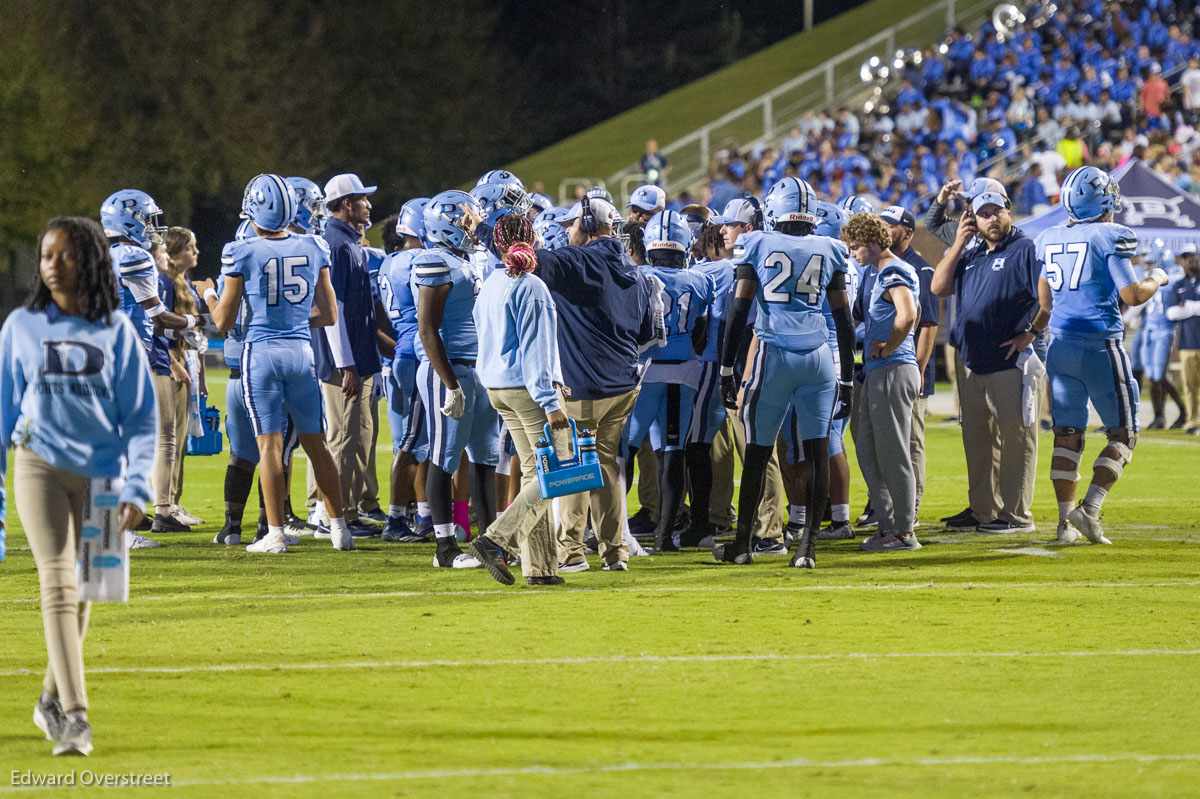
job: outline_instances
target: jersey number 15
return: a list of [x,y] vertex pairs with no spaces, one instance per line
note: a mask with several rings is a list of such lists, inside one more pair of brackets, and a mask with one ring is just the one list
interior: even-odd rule
[[302,303],[309,296],[310,286],[303,274],[297,274],[298,269],[307,269],[309,261],[307,256],[291,256],[282,258],[272,258],[263,266],[268,280],[266,299],[268,306],[278,306],[281,298],[292,304]]

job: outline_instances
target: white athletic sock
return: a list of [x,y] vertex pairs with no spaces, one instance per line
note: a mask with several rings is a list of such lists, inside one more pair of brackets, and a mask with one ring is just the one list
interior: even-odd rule
[[1056,503],[1058,507],[1059,521],[1061,522],[1065,522],[1068,516],[1073,509],[1073,503],[1069,501]]
[[831,518],[834,523],[849,523],[849,504],[833,504],[831,511]]
[[806,506],[789,505],[789,521],[791,524],[803,527],[806,523]]
[[417,514],[423,517],[427,517],[431,516],[431,506],[429,502],[423,502],[417,501]]
[[330,526],[331,532],[339,534],[349,531],[344,517],[330,518]]
[[406,506],[388,505],[388,516],[397,518],[406,516],[407,509]]
[[1093,516],[1098,515],[1101,506],[1108,492],[1108,490],[1093,483],[1089,487],[1082,504]]
[[268,525],[268,536],[273,537],[277,534],[282,537],[284,533],[284,529],[282,526],[278,526]]
[[317,500],[314,507],[314,517],[319,522],[325,515],[325,506],[323,501]]
[[451,539],[455,538],[455,523],[453,522],[442,524],[434,524],[435,535],[437,539],[451,538]]

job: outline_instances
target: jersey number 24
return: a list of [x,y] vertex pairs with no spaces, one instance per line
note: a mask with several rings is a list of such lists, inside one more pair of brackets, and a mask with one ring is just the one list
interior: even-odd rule
[[[763,263],[768,269],[780,269],[763,287],[763,299],[769,303],[790,303],[794,295],[802,295],[809,306],[815,306],[820,302],[822,288],[820,282],[822,271],[823,259],[822,255],[812,255],[798,276],[795,273],[795,264],[786,254],[777,251],[769,254]],[[789,282],[796,277],[794,286],[789,289]]]

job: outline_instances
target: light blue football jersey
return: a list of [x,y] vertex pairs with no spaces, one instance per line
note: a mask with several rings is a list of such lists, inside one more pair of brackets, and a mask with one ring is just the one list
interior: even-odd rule
[[[223,355],[226,366],[232,369],[240,369],[241,357],[244,345],[244,341],[248,328],[251,313],[249,303],[244,295],[233,325],[226,334],[223,349]],[[216,287],[218,295],[224,291],[225,276],[218,276]]]
[[146,250],[138,246],[121,243],[110,245],[109,251],[117,279],[120,308],[130,319],[146,351],[151,358],[151,369],[167,366],[153,349],[154,337],[154,324],[134,295],[129,286],[129,281],[141,281],[153,287],[155,296],[157,292],[158,273],[152,257]]
[[696,325],[696,320],[709,315],[713,301],[714,288],[712,280],[706,275],[696,271],[663,267],[642,267],[647,274],[652,274],[663,282],[664,320],[667,331],[667,343],[651,348],[645,354],[654,361],[686,361],[699,359],[691,344],[691,334]]
[[901,287],[907,288],[911,292],[919,317],[920,307],[919,299],[920,281],[916,270],[905,261],[896,258],[880,266],[871,285],[870,296],[866,304],[866,329],[864,337],[864,371],[869,371],[894,362],[916,364],[914,332],[917,324],[896,350],[886,358],[872,359],[870,355],[872,344],[876,341],[886,342],[890,337],[895,325],[896,307],[883,295],[890,290]]
[[1166,333],[1174,330],[1176,323],[1166,318],[1166,308],[1164,300],[1176,282],[1184,276],[1182,270],[1176,269],[1166,269],[1170,281],[1156,292],[1146,304],[1143,326],[1148,331]]
[[391,253],[380,269],[378,282],[383,305],[387,311],[389,320],[396,333],[396,346],[394,354],[396,358],[415,358],[415,341],[418,329],[415,294],[411,285],[412,259],[424,251],[418,248]]
[[719,352],[724,333],[724,322],[734,280],[734,269],[731,261],[724,259],[713,261],[702,261],[695,264],[691,271],[707,275],[713,283],[714,290],[706,345],[700,359],[707,362],[718,362]]
[[[451,288],[448,295],[439,332],[448,358],[472,360],[477,356],[477,335],[473,315],[475,301],[482,284],[471,262],[458,257],[445,248],[437,247],[425,250],[413,259],[410,283],[414,297],[419,297],[419,286],[437,286],[449,284]],[[428,357],[418,335],[415,342],[415,350],[419,359],[427,361]]]
[[740,234],[735,242],[732,261],[734,265],[749,264],[755,269],[759,282],[756,298],[758,312],[754,327],[760,340],[790,351],[805,352],[815,349],[826,342],[826,326],[822,310],[828,285],[834,273],[847,271],[848,250],[842,242],[828,237],[813,235],[800,237],[774,232],[753,232]]
[[320,270],[329,268],[330,251],[324,240],[315,236],[290,233],[282,238],[255,238],[227,243],[222,251],[222,275],[239,275],[243,281],[243,296],[250,309],[250,320],[245,339],[247,343],[276,339],[297,339],[310,340],[310,316]]
[[371,291],[373,299],[377,301],[382,301],[381,294],[381,290],[378,281],[378,276],[387,256],[383,249],[375,247],[363,247],[362,251],[366,265],[367,271],[371,279]]
[[1054,335],[1087,339],[1104,339],[1120,337],[1124,330],[1118,305],[1119,289],[1139,281],[1131,261],[1137,250],[1137,236],[1127,227],[1113,223],[1093,222],[1057,226],[1042,232],[1036,240],[1037,255],[1042,264],[1041,276],[1047,280],[1053,292],[1053,308],[1049,327]]

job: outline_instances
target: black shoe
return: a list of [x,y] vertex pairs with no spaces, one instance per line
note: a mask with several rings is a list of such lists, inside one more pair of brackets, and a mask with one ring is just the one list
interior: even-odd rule
[[945,522],[951,522],[964,519],[971,515],[971,509],[968,505],[968,507],[956,514],[941,518],[940,521]]
[[241,529],[239,524],[232,524],[227,521],[225,526],[217,533],[213,540],[213,543],[230,546],[236,546],[241,544]]
[[732,542],[728,544],[718,544],[713,547],[712,551],[715,561],[739,565],[746,565],[753,563],[753,556],[749,548],[741,549],[737,548],[736,542]]
[[1175,430],[1176,429],[1182,429],[1186,422],[1186,414],[1181,413],[1174,422],[1170,425],[1169,429]]
[[654,535],[656,525],[651,519],[650,511],[643,507],[636,512],[633,516],[629,518],[628,523],[630,533],[636,537],[642,537]]
[[151,528],[151,532],[156,533],[162,533],[191,532],[191,527],[183,524],[169,516],[165,516],[156,513],[153,520]]
[[1147,430],[1158,430],[1165,429],[1166,426],[1164,417],[1160,416],[1156,416],[1146,427]]
[[[498,582],[504,585],[511,585],[515,584],[515,579],[500,556],[498,548],[486,535],[478,535],[469,545],[470,554],[481,563],[491,576]],[[560,583],[562,578],[558,578]]]
[[794,568],[800,568],[815,569],[815,541],[811,531],[806,529],[799,540],[797,548],[790,561],[790,566]]
[[852,540],[856,537],[854,529],[850,525],[848,521],[844,521],[831,524],[821,529],[816,536],[818,540]]
[[307,520],[297,516],[290,512],[285,515],[285,526],[294,530],[306,530],[311,532],[316,530],[316,526],[309,523]]
[[255,542],[257,542],[266,536],[269,532],[269,527],[266,519],[260,517],[257,524],[255,538]]
[[565,580],[561,577],[557,575],[549,576],[532,576],[526,578],[526,584],[530,586],[555,586],[565,584]]
[[153,525],[152,518],[148,515],[144,513],[141,520],[135,530],[139,532],[151,531]]
[[665,535],[655,537],[655,549],[656,553],[671,553],[680,551],[680,547],[675,544],[672,534],[669,533]]
[[965,515],[961,515],[951,520],[946,522],[946,528],[951,531],[960,532],[977,531],[982,523],[968,511]]
[[699,547],[706,548],[710,548],[714,543],[712,539],[714,534],[712,525],[708,524],[700,527],[691,526],[680,534],[680,542],[679,546],[682,548],[694,548]]
[[863,511],[857,519],[855,523],[856,526],[870,526],[873,522],[869,521],[874,519],[875,514],[870,502],[868,502]]

